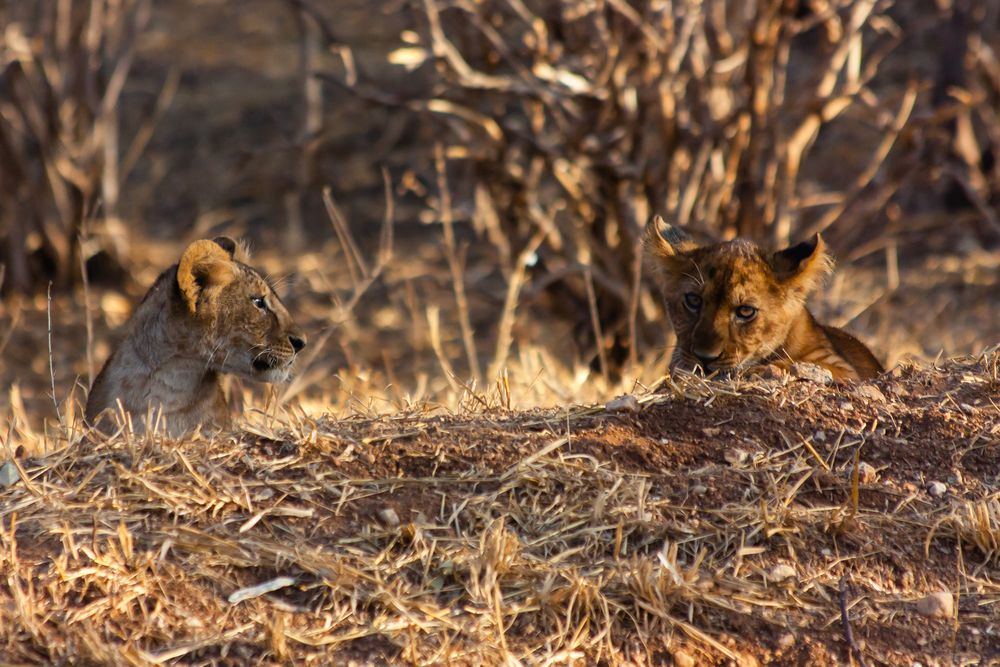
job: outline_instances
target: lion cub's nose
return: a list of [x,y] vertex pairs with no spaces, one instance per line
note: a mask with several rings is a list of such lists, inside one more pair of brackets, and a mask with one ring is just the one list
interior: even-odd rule
[[293,348],[295,353],[300,352],[306,345],[306,341],[304,336],[293,335],[289,336],[289,341]]

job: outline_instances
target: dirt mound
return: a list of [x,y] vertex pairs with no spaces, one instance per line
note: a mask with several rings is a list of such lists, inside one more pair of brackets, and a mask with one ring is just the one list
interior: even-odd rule
[[0,636],[6,661],[35,663],[334,664],[835,664],[849,661],[849,635],[869,664],[987,664],[1000,659],[1000,407],[1000,352],[935,367],[908,367],[875,382],[845,388],[784,379],[719,383],[684,377],[611,411],[603,406],[517,413],[496,411],[458,416],[404,415],[375,419],[253,415],[242,431],[209,438],[81,440],[44,458],[15,460],[22,479],[0,490]]

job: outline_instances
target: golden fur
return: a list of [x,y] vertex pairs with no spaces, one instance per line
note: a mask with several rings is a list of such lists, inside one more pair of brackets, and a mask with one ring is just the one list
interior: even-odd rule
[[821,236],[778,252],[766,253],[753,242],[741,239],[699,247],[682,230],[665,224],[657,215],[646,227],[645,249],[665,295],[668,313],[676,332],[677,344],[670,367],[691,370],[697,367],[708,373],[728,374],[737,370],[764,364],[788,365],[793,362],[809,362],[828,369],[836,380],[870,379],[884,370],[866,346],[845,331],[817,323],[805,305],[806,299],[833,267]]
[[225,427],[231,420],[219,376],[229,373],[255,381],[282,382],[288,378],[296,355],[305,345],[305,338],[270,285],[258,272],[246,264],[244,252],[231,239],[220,237],[214,240],[197,240],[187,247],[178,264],[164,271],[154,283],[128,323],[123,341],[109,358],[90,391],[86,408],[86,420],[106,432],[114,431],[120,406],[129,416],[136,432],[145,430],[147,418],[160,421],[170,435],[179,435],[199,427]]

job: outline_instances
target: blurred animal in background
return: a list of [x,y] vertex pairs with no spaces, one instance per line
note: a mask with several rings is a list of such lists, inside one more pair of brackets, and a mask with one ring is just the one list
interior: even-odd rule
[[108,434],[120,426],[117,421],[127,415],[136,433],[156,424],[175,437],[201,426],[220,428],[230,423],[230,414],[220,382],[221,374],[233,374],[249,380],[274,383],[288,380],[297,354],[305,347],[306,339],[271,286],[258,271],[246,264],[246,250],[227,237],[192,242],[182,254],[179,263],[164,271],[147,293],[127,325],[122,343],[114,350],[91,388],[86,408],[86,420]]
[[771,254],[747,239],[698,246],[685,231],[665,223],[658,215],[647,224],[644,243],[647,258],[664,293],[668,313],[678,340],[671,362],[671,369],[700,370],[725,376],[742,369],[769,364],[787,368],[794,362],[809,362],[828,369],[836,380],[854,380],[872,378],[885,370],[865,345],[841,329],[818,323],[804,304],[807,298],[834,266],[821,237],[817,234],[809,240]]

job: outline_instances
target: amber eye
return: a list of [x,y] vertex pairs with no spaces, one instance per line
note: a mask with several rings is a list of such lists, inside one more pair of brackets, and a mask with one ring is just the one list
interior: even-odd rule
[[253,305],[262,310],[266,310],[267,308],[266,302],[264,296],[256,296],[251,298]]
[[688,309],[695,312],[699,310],[702,304],[702,299],[700,295],[688,292],[684,296],[684,303]]
[[747,305],[740,305],[735,310],[736,317],[746,322],[753,320],[757,316],[758,309],[755,307]]

